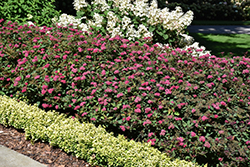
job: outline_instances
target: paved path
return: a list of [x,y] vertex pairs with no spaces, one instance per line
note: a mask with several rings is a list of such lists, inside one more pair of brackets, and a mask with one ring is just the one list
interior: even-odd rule
[[3,167],[46,167],[46,166],[28,157],[10,149],[4,146],[0,145],[0,166]]
[[220,34],[250,34],[250,26],[246,26],[228,25],[224,25],[226,26],[220,25],[203,26],[201,25],[192,25],[188,27],[188,29],[190,33],[203,33]]

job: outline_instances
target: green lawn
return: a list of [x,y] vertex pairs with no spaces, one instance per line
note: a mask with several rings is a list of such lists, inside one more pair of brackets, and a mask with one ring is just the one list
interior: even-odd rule
[[[206,50],[210,50],[212,55],[214,55],[218,57],[232,57],[230,53],[230,52],[233,53],[233,56],[244,56],[244,54],[248,51],[249,53],[246,55],[250,56],[250,36],[249,34],[211,34],[193,33],[188,34],[193,37],[195,37],[194,38],[196,42],[199,42],[200,46],[205,46],[206,48]],[[221,52],[224,52],[224,55],[221,54]]]

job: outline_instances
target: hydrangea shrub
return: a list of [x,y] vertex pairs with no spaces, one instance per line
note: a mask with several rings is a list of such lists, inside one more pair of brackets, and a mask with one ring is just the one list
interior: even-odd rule
[[181,7],[176,7],[176,10],[170,12],[168,8],[160,9],[158,7],[157,0],[152,0],[149,6],[148,0],[137,1],[125,0],[94,0],[90,4],[84,0],[75,0],[73,4],[74,4],[74,8],[77,12],[77,17],[71,16],[66,14],[62,14],[59,18],[53,18],[54,23],[58,23],[59,26],[68,26],[69,24],[73,24],[75,28],[79,27],[83,31],[88,31],[92,27],[95,31],[99,30],[101,34],[105,36],[107,34],[111,36],[112,38],[118,35],[124,38],[134,41],[140,39],[144,39],[148,42],[153,40],[153,43],[159,42],[163,43],[167,43],[173,46],[178,46],[178,41],[180,41],[180,33],[185,31],[186,27],[191,24],[193,17],[193,12],[189,11],[183,14]]

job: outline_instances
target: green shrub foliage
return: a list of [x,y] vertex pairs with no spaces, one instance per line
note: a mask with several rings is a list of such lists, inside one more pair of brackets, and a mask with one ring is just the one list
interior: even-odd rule
[[[0,18],[14,22],[15,21],[19,23],[25,23],[28,21],[36,22],[36,25],[41,26],[51,26],[52,24],[51,18],[55,17],[60,15],[60,11],[56,11],[54,6],[53,3],[55,0],[8,0],[1,0],[0,5]],[[28,19],[28,15],[32,15],[32,18]]]
[[138,41],[133,42],[119,37],[111,38],[95,33],[84,34],[80,31],[71,27],[45,28],[22,26],[1,20],[0,39],[0,91],[9,96],[14,97],[26,98],[28,103],[37,103],[39,107],[49,110],[53,109],[64,112],[69,112],[82,121],[105,126],[109,130],[125,135],[130,140],[151,142],[151,145],[166,153],[171,157],[214,166],[218,163],[222,166],[250,166],[250,159],[250,113],[250,58],[245,57],[219,58],[207,54],[200,57],[192,57],[192,47],[187,50],[165,48],[161,48],[157,45],[142,43]]

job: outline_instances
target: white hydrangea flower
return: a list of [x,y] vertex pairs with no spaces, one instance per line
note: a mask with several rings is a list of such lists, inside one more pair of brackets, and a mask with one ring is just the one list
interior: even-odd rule
[[122,32],[120,30],[120,24],[118,27],[114,28],[112,32],[111,37],[112,38],[118,35],[121,36],[122,36]]
[[156,0],[152,0],[151,4],[149,5],[151,5],[150,8],[157,9],[158,7],[157,1]]
[[[194,42],[193,44],[186,46],[182,48],[179,49],[189,52],[191,50],[187,50],[191,48],[192,50],[191,49],[192,53],[192,56],[197,57],[203,56],[208,54],[209,55],[211,56],[211,51],[207,51],[205,47],[203,46],[199,46],[199,43],[198,42]],[[175,48],[170,47],[170,45],[168,44],[156,43],[161,49],[161,53],[162,53],[166,52],[166,48],[167,49],[175,50]],[[181,34],[185,36],[187,34]]]
[[132,25],[128,27],[128,32],[127,30],[126,37],[130,40],[136,40],[134,39],[139,38],[143,35],[142,34],[141,35],[139,31],[136,31],[136,29],[134,29],[134,25]]
[[81,23],[79,26],[79,27],[83,32],[86,31],[87,31],[87,33],[90,28],[87,24]]
[[112,6],[113,8],[118,7],[120,9],[122,16],[123,14],[127,15],[128,13],[125,11],[132,8],[133,6],[133,4],[129,3],[132,1],[130,0],[113,0],[113,2],[114,2]]
[[95,25],[94,21],[90,20],[89,19],[88,23],[89,26],[92,27],[90,26],[95,26]]
[[89,6],[88,5],[88,3],[84,0],[74,0],[73,5],[75,10],[78,11],[82,8],[85,7]]
[[126,29],[129,24],[132,23],[131,19],[128,17],[124,16],[122,20],[122,29]]
[[180,42],[180,45],[183,46],[187,46],[193,44],[194,40],[194,38],[186,34],[182,34],[181,32],[180,36],[182,36],[182,38]]
[[[184,50],[188,50],[186,49],[191,48],[193,49],[192,52],[193,50],[192,55],[194,56],[198,56],[198,57],[208,54],[211,56],[211,51],[207,51],[205,47],[203,46],[199,46],[199,43],[197,42],[193,43],[192,45],[186,46],[185,45]],[[196,51],[199,50],[202,49],[202,51]]]
[[177,13],[182,13],[182,8],[179,6],[178,6],[175,8]]
[[136,38],[140,38],[141,36],[141,35],[139,31],[135,31],[135,36]]
[[[121,25],[123,30],[128,29],[127,33],[123,35],[124,34],[118,33],[129,38],[129,35],[132,35],[130,39],[137,38],[142,38],[146,36],[144,35],[149,35],[150,38],[152,34],[142,28],[138,28],[137,32],[132,26],[130,18],[124,17],[130,12],[134,13],[134,15],[139,17],[141,22],[146,18],[141,18],[145,16],[150,19],[148,20],[147,24],[151,25],[155,25],[159,24],[163,26],[164,29],[171,30],[176,30],[180,33],[186,26],[190,25],[193,19],[193,12],[189,11],[184,14],[182,11],[181,7],[176,7],[175,11],[169,12],[169,8],[158,9],[157,1],[155,0],[152,1],[149,8],[148,0],[133,0],[131,3],[131,0],[113,0],[112,8],[117,7],[120,9],[120,15],[123,16],[122,20],[119,20],[115,13],[111,11],[108,12],[107,21],[107,32],[111,34],[111,33],[115,34],[119,28],[115,26],[117,22],[119,26]],[[81,25],[82,29],[86,29],[92,26],[101,27],[102,22],[103,18],[99,14],[95,14],[92,20],[88,20],[87,26],[83,24]],[[73,24],[75,28],[78,24],[82,24],[78,21],[84,18],[82,18],[77,20],[70,17],[71,16],[62,15],[59,21],[62,26],[68,26],[68,24]],[[94,0],[91,4],[102,4],[96,8],[100,9],[102,11],[109,10],[110,6],[106,2],[106,0]],[[88,3],[84,0],[75,0],[73,4],[76,10],[80,10],[84,7],[87,7]]]
[[76,19],[74,16],[68,15],[64,13],[65,14],[63,14],[59,17],[58,26],[66,27],[70,24],[73,24],[73,28],[77,28],[80,23],[81,25],[81,19]]
[[128,27],[128,30],[126,34],[126,38],[127,36],[129,40],[130,40],[134,39],[135,35],[135,31],[137,30],[134,29],[134,25],[132,25]]
[[142,24],[140,24],[138,28],[138,32],[141,33],[148,32],[147,28]]
[[109,32],[113,30],[113,29],[116,25],[116,22],[112,21],[109,20],[108,22],[108,26],[106,27]]
[[161,10],[159,9],[158,8],[157,2],[154,0],[151,2],[151,6],[149,7],[149,11],[147,12],[148,14],[148,19],[149,17],[148,23],[151,25],[155,25],[160,23],[160,18]]
[[132,9],[135,16],[144,17],[142,16],[147,16],[147,12],[144,12],[149,8],[148,5],[147,1],[149,0],[137,0],[134,2],[134,6],[135,5],[133,9]]
[[102,22],[104,18],[102,18],[104,17],[100,15],[96,13],[95,12],[94,16],[93,16],[95,21],[94,26],[98,27],[102,27]]
[[73,28],[77,28],[78,25],[81,24],[81,19],[75,19],[75,17],[70,15],[64,14],[62,14],[59,18],[59,20],[58,25],[63,27],[67,27],[69,24],[73,24]]
[[111,20],[115,22],[119,22],[119,18],[115,15],[115,13],[111,11],[109,11],[108,14],[108,20]]

